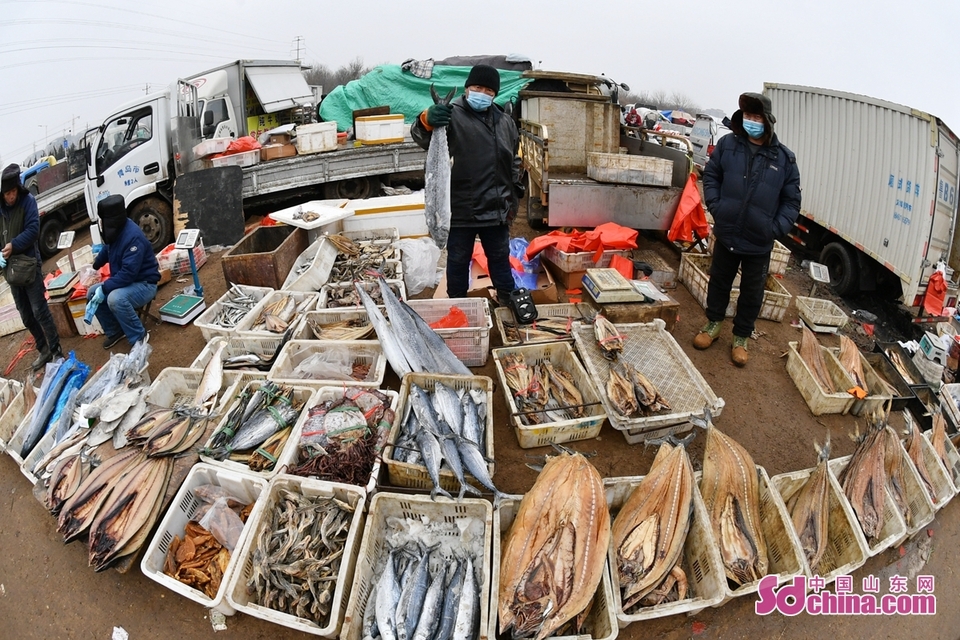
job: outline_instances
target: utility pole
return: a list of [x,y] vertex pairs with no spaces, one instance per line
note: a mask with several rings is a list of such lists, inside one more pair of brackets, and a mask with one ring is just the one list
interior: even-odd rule
[[150,88],[150,83],[146,83],[145,86],[144,90],[145,94],[149,94]]
[[303,38],[302,36],[298,36],[295,38],[296,48],[296,53],[295,58],[298,63],[301,61],[301,54],[300,56],[301,45]]

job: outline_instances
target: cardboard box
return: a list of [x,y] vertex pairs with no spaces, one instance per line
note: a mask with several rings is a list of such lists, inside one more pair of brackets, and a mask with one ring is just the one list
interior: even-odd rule
[[172,274],[170,269],[161,269],[160,272],[160,279],[157,284],[158,287],[164,285],[172,279]]
[[[535,304],[556,304],[559,300],[558,287],[550,273],[541,267],[537,282],[537,289],[530,292]],[[483,297],[495,300],[496,291],[488,274],[482,272],[476,263],[471,263],[471,283],[467,293],[467,297]],[[445,273],[439,283],[434,294],[434,299],[447,298]]]
[[287,133],[283,133],[281,134],[271,134],[268,136],[267,145],[283,145],[292,144],[292,138],[291,134]]
[[583,301],[593,309],[601,312],[612,322],[620,324],[627,323],[648,323],[658,318],[662,319],[666,325],[666,330],[671,332],[675,326],[679,315],[680,307],[678,302],[669,296],[669,301],[618,303],[599,304],[590,299],[589,296],[583,296]]
[[288,143],[284,144],[269,144],[262,147],[260,151],[260,157],[261,161],[269,161],[275,159],[297,156],[297,150],[295,145]]

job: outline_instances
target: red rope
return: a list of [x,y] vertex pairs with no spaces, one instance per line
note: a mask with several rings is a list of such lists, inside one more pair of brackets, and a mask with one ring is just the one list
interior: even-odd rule
[[35,345],[35,341],[32,335],[29,335],[21,344],[19,350],[15,355],[4,371],[3,376],[5,377],[9,375],[23,357],[34,349]]

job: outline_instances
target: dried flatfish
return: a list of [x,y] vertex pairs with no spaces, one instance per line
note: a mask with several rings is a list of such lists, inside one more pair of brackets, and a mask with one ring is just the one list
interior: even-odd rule
[[819,385],[826,393],[832,394],[837,392],[832,379],[827,370],[822,348],[813,332],[805,326],[803,326],[799,349],[799,354],[801,358],[807,365],[813,374]]
[[597,313],[594,319],[594,331],[596,339],[602,355],[609,360],[616,360],[623,349],[624,343],[624,337],[615,326],[604,315]]
[[856,514],[865,535],[870,539],[877,540],[883,525],[885,508],[886,483],[885,458],[886,439],[881,423],[872,424],[863,436],[856,435],[857,447],[848,464],[841,473],[839,479],[845,494]]
[[921,441],[922,437],[919,430],[915,424],[911,423],[908,432],[908,437],[907,452],[916,469],[931,500],[935,504],[939,503],[939,498],[930,478],[925,461],[924,449]]
[[846,336],[840,335],[840,347],[838,359],[841,365],[850,375],[856,385],[865,391],[869,390],[866,383],[859,350],[855,343],[851,339]]
[[827,546],[828,539],[829,507],[828,496],[829,484],[827,463],[830,453],[829,436],[824,447],[818,450],[818,464],[802,487],[791,500],[790,509],[792,522],[811,571],[816,574]]
[[951,477],[952,481],[956,482],[960,476],[960,464],[954,463],[949,459],[946,446],[946,420],[941,412],[939,411],[934,414],[931,441],[933,448],[947,470]]

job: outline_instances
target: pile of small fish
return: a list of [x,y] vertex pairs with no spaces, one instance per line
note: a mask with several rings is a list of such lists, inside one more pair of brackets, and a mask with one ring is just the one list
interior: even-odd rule
[[390,408],[390,399],[379,390],[354,388],[345,389],[343,395],[333,400],[326,400],[308,409],[308,416],[302,428],[296,464],[289,472],[294,475],[318,478],[322,480],[364,486],[370,479],[375,462],[384,445],[394,418],[394,413]]
[[308,316],[307,325],[311,330],[315,338],[319,340],[337,340],[346,341],[367,339],[375,333],[372,323],[366,318],[358,318],[322,323],[314,317]]
[[280,487],[276,504],[272,510],[265,513],[252,553],[252,572],[246,584],[246,590],[254,603],[278,611],[307,620],[323,628],[329,621],[334,591],[340,576],[340,567],[354,511],[351,505],[332,497],[311,497]]
[[915,423],[911,422],[907,430],[907,435],[906,450],[917,471],[923,486],[927,492],[933,504],[938,504],[939,498],[931,480],[926,464],[924,447],[921,441],[923,437]]
[[623,349],[624,345],[624,337],[612,322],[611,323],[604,315],[597,313],[593,322],[595,337],[602,355],[609,360],[616,360]]
[[827,462],[830,454],[829,435],[822,449],[817,447],[818,463],[805,483],[792,495],[785,495],[786,506],[791,516],[792,522],[811,572],[817,574],[827,546],[829,531],[829,483]]
[[[250,370],[269,371],[272,367],[283,348],[291,338],[296,327],[291,325],[284,333],[279,343],[269,357],[265,357],[251,351],[244,353],[235,353],[231,356],[223,357],[226,351],[217,345],[214,349],[222,361],[224,369],[237,370]],[[224,341],[224,348],[228,343],[232,348],[238,343],[233,341],[226,343],[223,338],[215,338],[214,341]]]
[[692,467],[684,444],[662,443],[648,473],[633,490],[613,521],[612,542],[616,553],[618,578],[623,612],[628,613],[636,607],[652,606],[685,599],[688,591],[688,580],[682,568],[683,550],[692,519],[694,480]]
[[[185,525],[183,539],[175,535],[169,545],[163,568],[163,573],[203,593],[210,599],[216,598],[231,557],[231,550],[222,544],[212,532],[199,523],[218,495],[225,495],[221,487],[214,485],[202,485],[194,489],[194,494],[203,501],[197,511]],[[228,504],[235,512],[241,523],[246,523],[253,508],[253,503],[246,504],[230,499]]]
[[955,462],[951,461],[947,451],[946,420],[941,412],[939,411],[934,414],[931,441],[931,445],[950,476],[952,481],[955,483],[960,479],[960,460]]
[[[362,287],[364,293],[372,300],[375,305],[381,306],[385,305],[382,290],[373,284],[371,280],[359,281],[357,285],[344,283],[340,284],[330,284],[326,285],[327,296],[325,304],[326,308],[358,307],[363,304],[363,299],[358,290]],[[388,287],[395,298],[400,298],[401,294],[398,284],[389,283]]]
[[402,420],[392,456],[394,460],[411,464],[420,464],[425,467],[433,485],[431,497],[439,493],[447,497],[452,497],[441,485],[440,477],[441,465],[448,467],[460,485],[459,500],[466,490],[479,495],[480,491],[466,481],[467,473],[484,487],[493,493],[498,502],[501,495],[492,482],[484,453],[486,438],[484,426],[488,409],[485,394],[480,390],[470,390],[461,394],[449,386],[437,381],[432,394],[415,383],[411,383],[406,413]]
[[546,359],[528,366],[522,353],[516,352],[505,356],[502,363],[504,374],[518,409],[521,422],[527,425],[564,421],[584,417],[584,404],[583,397],[570,373]]
[[250,383],[240,394],[233,407],[223,422],[200,453],[216,460],[230,460],[246,464],[254,471],[271,470],[275,464],[277,456],[299,416],[303,405],[294,400],[294,389],[268,381]]
[[605,567],[611,534],[610,515],[605,498],[602,479],[596,469],[580,454],[563,453],[549,459],[531,489],[521,501],[501,549],[498,605],[500,634],[510,633],[513,638],[534,637],[539,640],[549,637],[572,621],[574,628],[568,633],[579,635],[588,616]]
[[261,298],[256,298],[249,294],[243,292],[241,288],[234,284],[226,293],[225,298],[220,301],[220,307],[210,323],[228,329],[232,329],[254,308]]
[[605,389],[607,396],[618,413],[625,417],[635,417],[648,416],[664,410],[670,409],[670,405],[649,379],[638,370],[623,359],[615,364],[611,364]]
[[768,567],[766,546],[761,525],[758,471],[750,454],[737,442],[711,425],[708,411],[708,425],[700,489],[711,523],[728,579],[740,586],[756,581],[766,575]]
[[799,346],[799,355],[810,370],[818,384],[825,393],[832,394],[838,392],[827,368],[823,350],[814,333],[804,325]]
[[378,279],[379,288],[390,319],[389,323],[361,283],[356,283],[355,288],[374,327],[385,356],[396,374],[400,377],[412,372],[423,372],[462,375],[471,375],[470,371],[423,318],[396,296],[383,279]]
[[283,333],[291,326],[295,325],[301,313],[305,312],[314,299],[306,294],[298,302],[296,294],[286,293],[279,295],[275,301],[263,308],[251,327],[250,331],[267,331],[273,333]]

